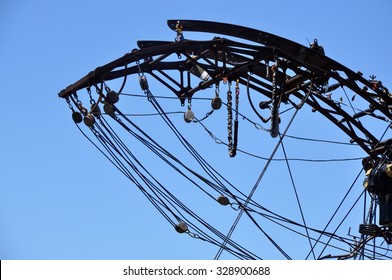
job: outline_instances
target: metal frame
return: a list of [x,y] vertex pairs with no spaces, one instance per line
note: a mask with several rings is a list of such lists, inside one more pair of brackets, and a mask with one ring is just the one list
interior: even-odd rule
[[[392,119],[391,107],[392,99],[387,89],[373,81],[365,79],[360,73],[356,73],[339,63],[327,57],[318,49],[309,48],[272,34],[258,30],[235,25],[206,21],[184,20],[168,20],[168,26],[173,30],[181,28],[180,32],[187,31],[206,32],[227,35],[252,42],[257,44],[244,43],[222,38],[215,38],[209,41],[201,41],[183,40],[174,42],[156,41],[138,41],[139,48],[107,64],[97,68],[75,83],[62,90],[58,95],[64,99],[80,90],[102,82],[142,72],[148,73],[172,91],[180,99],[182,104],[197,92],[218,83],[223,79],[236,80],[267,97],[271,100],[273,91],[272,70],[277,67],[275,88],[281,100],[295,104],[292,97],[298,99],[300,104],[305,103],[312,107],[314,111],[318,111],[343,131],[368,154],[375,159],[386,149],[391,149],[389,142],[379,143],[378,139],[366,128],[362,124],[359,119],[365,116],[372,116],[388,121]],[[331,92],[340,87],[347,87],[369,104],[369,109],[355,113],[345,109],[328,97],[327,92]],[[196,64],[209,74],[210,80],[200,82],[197,86],[192,87],[189,72]],[[177,70],[181,78],[177,81],[165,72],[171,70]],[[173,53],[184,58],[173,61],[166,61]],[[290,69],[295,75],[290,77],[285,73]],[[249,83],[247,82],[249,72],[253,73]],[[329,87],[327,83],[332,80],[336,83]],[[317,85],[311,89],[309,87],[311,83]],[[279,67],[273,66],[279,60]],[[156,72],[162,74],[163,78],[159,77]],[[131,67],[127,66],[134,63],[138,64]],[[379,112],[376,116],[375,111]]]
[[[206,21],[184,20],[168,20],[168,27],[177,32],[177,38],[175,42],[161,41],[138,41],[138,48],[109,63],[95,69],[79,80],[62,90],[58,95],[68,101],[72,100],[85,118],[90,114],[94,114],[95,106],[88,110],[75,100],[74,96],[82,89],[88,89],[91,98],[90,87],[96,87],[99,97],[98,102],[110,103],[109,89],[105,95],[103,84],[108,81],[123,78],[125,84],[127,76],[138,75],[143,91],[146,87],[146,80],[140,79],[147,73],[175,94],[182,105],[191,101],[195,94],[214,85],[218,86],[221,81],[242,84],[260,94],[266,101],[260,102],[258,109],[251,105],[257,116],[265,123],[270,122],[270,132],[272,137],[279,136],[279,108],[284,103],[299,109],[306,104],[311,107],[313,112],[319,112],[346,134],[365,151],[374,162],[381,161],[391,162],[392,140],[380,141],[369,129],[362,124],[361,119],[366,117],[390,123],[392,119],[392,98],[387,88],[373,78],[365,79],[361,73],[353,71],[339,63],[325,56],[323,48],[315,41],[309,48],[281,37],[262,31],[236,25]],[[354,93],[355,98],[361,98],[369,107],[363,110],[346,109],[330,97],[332,92],[340,88],[346,88]],[[390,245],[392,233],[389,227],[378,228],[374,225],[363,224],[360,231],[363,236],[378,237],[382,236]],[[237,39],[215,37],[210,40],[203,41],[185,40],[182,35],[183,31],[212,33],[231,36]],[[363,243],[359,245],[352,254],[338,257],[343,258],[351,258],[367,241],[365,237]],[[262,111],[267,108],[271,110],[267,117],[262,117]],[[197,77],[195,70],[206,73],[204,78]],[[177,71],[177,79],[172,74]],[[378,230],[369,232],[369,228]]]

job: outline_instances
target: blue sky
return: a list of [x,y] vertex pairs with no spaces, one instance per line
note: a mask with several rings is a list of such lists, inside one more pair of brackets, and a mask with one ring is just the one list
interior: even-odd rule
[[[0,115],[1,139],[0,175],[0,259],[213,259],[219,248],[185,235],[180,235],[163,219],[138,190],[107,161],[79,132],[72,121],[69,109],[64,100],[58,98],[58,92],[90,71],[119,57],[136,47],[136,41],[145,39],[174,40],[175,33],[166,26],[167,19],[197,19],[232,23],[266,31],[306,45],[315,38],[323,45],[328,56],[355,71],[361,70],[367,78],[373,74],[391,89],[392,80],[390,67],[392,35],[390,29],[391,2],[386,0],[370,1],[145,1],[47,1],[2,0],[0,4],[0,73],[2,100]],[[359,161],[330,164],[291,163],[305,209],[316,228],[323,225],[361,169]],[[206,157],[234,183],[249,192],[266,162],[241,155],[232,160],[227,155],[226,147],[217,144],[199,127],[192,127],[181,124],[181,128]],[[283,187],[290,184],[285,163],[273,163],[255,198],[264,205],[291,214],[293,193]],[[293,135],[342,141],[349,141],[345,135],[306,108],[299,115],[290,131]],[[286,146],[289,156],[311,158],[348,158],[366,156],[358,147],[323,146],[297,141],[287,141]],[[179,196],[224,233],[228,231],[238,212],[228,208],[218,208],[182,188]],[[266,242],[244,217],[233,235],[233,239],[256,252],[263,258],[281,258],[282,256],[270,250]],[[240,143],[254,153],[268,157],[276,140],[254,129],[248,124],[241,122]],[[302,243],[287,242],[288,237],[273,228],[269,228],[270,235],[283,242],[294,258],[304,258]],[[166,141],[158,119],[137,120],[162,142]],[[341,231],[356,230],[362,218],[359,209]],[[162,171],[162,180],[181,188],[181,182]],[[152,111],[140,101],[138,105],[129,104],[131,112]],[[152,157],[140,152],[146,163],[159,171],[159,167]],[[224,138],[225,116],[221,111],[222,126],[214,128],[219,136]],[[185,33],[186,38],[209,39],[214,35]],[[151,90],[157,95],[171,95],[168,91],[158,86]],[[185,110],[174,100],[169,106],[177,110]],[[362,176],[355,186],[358,195],[361,191]],[[370,130],[381,131],[384,127],[371,126]],[[200,101],[200,114],[206,111]],[[222,258],[232,258],[230,254],[223,253]],[[277,157],[284,155],[279,151]]]

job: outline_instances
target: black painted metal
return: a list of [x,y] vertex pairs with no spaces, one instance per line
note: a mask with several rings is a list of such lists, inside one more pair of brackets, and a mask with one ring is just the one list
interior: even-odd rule
[[[78,111],[72,108],[74,121],[80,123],[83,118],[86,125],[93,126],[98,107],[92,105],[90,111],[78,103],[76,94],[81,90],[95,87],[99,95],[98,103],[104,101],[104,111],[109,115],[114,114],[113,104],[119,101],[119,94],[103,86],[106,81],[124,78],[123,86],[128,75],[138,75],[141,87],[145,91],[148,87],[144,74],[148,74],[176,95],[183,105],[197,93],[223,81],[235,81],[244,85],[266,100],[260,103],[257,109],[251,104],[257,116],[264,122],[270,122],[270,132],[273,137],[279,136],[279,109],[281,105],[288,104],[298,109],[307,104],[315,112],[320,113],[345,133],[369,155],[370,161],[375,162],[383,160],[391,161],[392,140],[381,141],[371,132],[372,128],[364,126],[361,120],[365,117],[388,123],[392,120],[392,98],[387,88],[378,81],[365,79],[362,75],[325,56],[323,47],[319,46],[316,40],[309,48],[281,37],[266,32],[237,25],[206,21],[184,20],[169,20],[167,25],[178,33],[176,41],[137,41],[138,48],[123,56],[92,71],[60,92],[59,97],[67,99],[68,103],[74,102]],[[392,244],[391,218],[391,203],[388,195],[388,201],[383,204],[385,215],[381,228],[373,224],[364,224],[359,227],[363,240],[349,255],[335,256],[340,259],[352,258],[372,238],[383,237],[388,244]],[[344,107],[331,97],[331,93],[340,88],[348,88],[369,107],[359,110]],[[184,39],[182,31],[203,32],[231,36],[242,41],[216,37],[210,40],[198,41]],[[185,120],[190,122],[193,118],[193,113],[189,108]],[[220,107],[221,100],[216,99],[216,108]],[[270,109],[270,113],[263,117],[265,109]],[[236,134],[234,138],[236,148]]]
[[[367,101],[373,110],[379,110],[388,120],[392,119],[391,111],[389,107],[392,106],[392,100],[390,94],[375,86],[368,80],[364,79],[360,73],[356,73],[343,65],[327,57],[318,51],[308,48],[289,40],[266,32],[250,28],[229,24],[208,21],[186,20],[168,20],[168,26],[174,30],[178,24],[183,31],[188,31],[207,32],[232,36],[248,40],[269,47],[278,49],[277,53],[282,52],[282,56],[292,60],[307,68],[317,75],[326,79],[333,78],[337,80],[341,86],[346,86]],[[369,154],[376,157],[377,151],[379,147],[378,139],[363,127],[354,115],[348,114],[324,98],[321,98],[323,102],[332,107],[332,114],[317,103],[310,104],[317,110],[334,123],[347,134],[365,150]],[[354,126],[364,134],[362,136],[358,135],[354,130]],[[343,118],[339,121],[335,116],[339,115]],[[346,126],[341,122],[346,122]],[[321,97],[321,94],[316,97]]]
[[[223,79],[237,80],[244,85],[248,84],[249,73],[253,73],[249,80],[249,87],[271,100],[274,87],[272,79],[272,68],[277,60],[280,66],[276,68],[275,78],[278,85],[274,90],[280,94],[274,97],[274,108],[280,107],[276,102],[287,102],[296,106],[303,103],[307,104],[327,118],[343,131],[367,153],[374,158],[391,147],[389,142],[379,143],[378,139],[358,120],[363,117],[375,117],[388,121],[392,119],[391,107],[392,99],[385,87],[379,85],[324,55],[320,46],[309,48],[286,39],[263,31],[235,25],[206,21],[184,20],[168,20],[168,26],[175,31],[180,25],[182,31],[190,31],[214,33],[248,40],[249,43],[239,42],[219,37],[206,41],[183,40],[174,42],[158,41],[138,41],[138,49],[92,71],[82,78],[59,93],[60,97],[67,98],[82,89],[107,81],[130,75],[137,74],[141,71],[149,74],[173,92],[183,104],[187,99],[191,99],[195,93],[217,83]],[[328,97],[328,93],[345,86],[369,104],[369,109],[357,112],[344,108]],[[195,66],[209,74],[210,79],[201,81],[195,86],[191,86],[189,72]],[[177,71],[182,78],[177,80],[170,75],[168,71]],[[272,128],[277,127],[277,115],[275,113]],[[287,75],[288,70],[295,74]],[[316,86],[310,89],[311,84]]]

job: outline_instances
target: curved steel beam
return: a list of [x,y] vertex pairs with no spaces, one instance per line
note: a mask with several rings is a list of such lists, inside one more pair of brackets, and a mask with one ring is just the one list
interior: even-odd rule
[[[275,80],[280,82],[279,91],[284,101],[296,105],[289,97],[294,96],[301,101],[297,104],[306,103],[314,109],[322,114],[342,130],[354,141],[359,144],[366,153],[376,156],[381,151],[378,140],[362,124],[358,119],[369,114],[365,110],[357,112],[348,112],[326,96],[327,92],[345,86],[364,99],[371,108],[371,113],[378,109],[383,115],[379,118],[386,120],[392,120],[391,108],[392,104],[390,95],[367,80],[360,75],[327,57],[322,53],[275,35],[255,29],[229,24],[205,21],[168,20],[169,27],[175,31],[181,25],[181,31],[194,31],[209,32],[234,36],[257,44],[250,44],[217,37],[211,40],[203,41],[182,40],[174,42],[160,41],[138,41],[138,48],[109,63],[95,69],[82,78],[59,93],[59,97],[66,98],[80,90],[102,82],[138,73],[142,71],[150,74],[157,80],[175,93],[182,103],[196,92],[207,88],[223,79],[236,80],[245,85],[250,71],[257,79],[251,79],[249,87],[270,99],[272,98],[273,81],[271,73],[273,68],[269,65],[279,58],[279,68],[273,71],[276,75]],[[189,73],[195,65],[209,73],[210,79],[201,82],[196,86],[191,86],[190,82]],[[308,95],[309,87],[316,80],[320,81],[317,90]],[[334,88],[325,86],[327,79],[335,79],[338,83]],[[181,81],[173,78],[166,71],[176,71],[180,73]],[[182,55],[182,59],[167,59],[173,54]],[[286,75],[286,69],[290,69],[295,76]],[[183,79],[183,74],[187,74],[187,78]]]
[[[189,50],[202,50],[213,47],[220,39],[215,40],[205,41],[184,41],[167,44],[159,44],[143,49],[136,49],[113,61],[95,69],[73,84],[64,89],[58,94],[60,98],[65,98],[79,90],[101,82],[104,78],[103,77],[112,71],[116,69],[137,61],[153,56],[162,55],[170,55],[174,53]],[[112,77],[113,79],[119,77]]]
[[[324,55],[324,52],[309,48],[292,41],[267,32],[246,27],[236,25],[217,22],[194,20],[181,20],[168,20],[167,25],[173,30],[190,31],[219,34],[231,36],[243,39],[276,49],[276,53],[286,58],[295,62],[327,80],[332,78],[339,82],[339,86],[345,86],[362,98],[368,103],[371,113],[377,110],[384,115],[377,117],[388,121],[392,120],[392,96],[385,88],[370,80],[365,79],[360,72],[355,72],[341,64]],[[319,107],[321,113],[333,122],[346,133],[368,153],[377,157],[379,146],[378,139],[365,129],[357,119],[363,116],[367,115],[366,110],[352,115],[337,113],[344,118],[338,121],[329,111]],[[353,126],[362,131],[366,139],[361,139],[353,134]],[[334,105],[320,95],[316,97],[323,99],[323,102]],[[335,108],[331,113],[344,112],[341,109]],[[342,122],[346,122],[347,126],[342,125]],[[309,104],[315,102],[306,102]]]
[[[388,94],[378,88],[374,88],[374,85],[369,81],[363,78],[361,74],[357,73],[319,52],[292,41],[267,32],[246,27],[230,24],[216,22],[195,20],[184,20],[168,20],[167,22],[170,29],[175,30],[179,25],[183,31],[189,31],[204,32],[232,36],[250,41],[278,49],[290,57],[294,60],[299,62],[310,69],[318,70],[331,76],[336,76],[339,71],[344,72],[347,77],[348,81],[340,80],[347,86],[370,103],[377,106],[373,99],[369,98],[369,94],[357,85],[356,81],[360,82],[369,89],[371,89],[389,105],[392,105],[392,97]],[[380,110],[390,119],[392,119],[392,113],[383,107],[378,106]]]

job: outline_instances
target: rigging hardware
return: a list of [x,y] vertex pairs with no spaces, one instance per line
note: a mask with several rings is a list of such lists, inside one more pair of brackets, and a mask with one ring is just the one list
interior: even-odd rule
[[[172,169],[185,177],[188,173],[203,182],[203,187],[197,184],[195,179],[187,179],[214,200],[223,205],[236,206],[247,214],[256,226],[261,227],[247,210],[259,205],[228,182],[220,178],[215,170],[202,158],[177,129],[150,91],[145,73],[173,93],[183,105],[188,102],[183,120],[190,123],[196,119],[191,104],[193,96],[216,85],[215,96],[211,101],[212,110],[218,110],[223,104],[219,94],[219,82],[226,84],[236,80],[235,110],[232,101],[232,91],[228,90],[228,145],[230,158],[237,154],[239,102],[239,84],[246,85],[249,104],[256,116],[266,123],[270,122],[270,133],[273,138],[279,136],[280,118],[286,111],[280,108],[286,106],[299,110],[306,105],[326,118],[358,145],[374,164],[368,171],[365,186],[372,199],[371,204],[379,207],[379,226],[374,221],[374,208],[370,208],[368,219],[360,225],[359,231],[362,236],[347,254],[336,254],[340,259],[351,258],[364,253],[369,242],[380,237],[391,245],[392,236],[390,228],[392,224],[391,158],[386,156],[392,149],[391,140],[383,140],[363,119],[390,123],[392,119],[392,97],[387,88],[372,75],[367,81],[360,72],[355,72],[326,56],[323,48],[315,39],[309,48],[267,32],[239,26],[214,22],[182,20],[168,20],[168,26],[176,32],[176,41],[138,41],[139,48],[107,64],[97,68],[59,93],[60,97],[66,99],[74,121],[77,125],[83,121],[106,153],[106,157],[143,192],[154,207],[181,233],[188,232],[202,240],[206,240],[240,258],[259,258],[256,254],[239,245],[228,235],[222,234],[189,209],[152,176],[108,124],[98,107],[103,102],[103,111],[128,132],[154,153]],[[119,96],[127,82],[126,76],[137,75],[140,88],[176,137],[198,163],[205,174],[201,175],[181,162],[151,138],[148,134],[133,123],[120,109],[121,104]],[[232,36],[235,40],[218,37],[206,41],[184,40],[183,31],[205,32]],[[347,100],[350,105],[347,110],[342,99],[336,100],[332,94],[340,89],[354,93]],[[87,88],[90,101],[89,110],[82,104],[77,93]],[[119,92],[111,91],[106,83],[119,78],[124,78]],[[264,235],[284,257],[290,256],[261,228]],[[357,110],[351,105],[350,100],[367,104],[367,108]],[[93,85],[97,88],[98,100],[93,99],[90,89]],[[259,112],[264,109],[270,109],[269,118],[263,118]],[[194,219],[194,223],[179,219],[178,212],[190,219]],[[217,200],[206,188],[220,194]],[[254,100],[258,101],[259,109],[252,105]],[[313,240],[307,232],[309,243]],[[224,143],[214,136],[217,143]],[[102,91],[104,84],[106,93]]]

